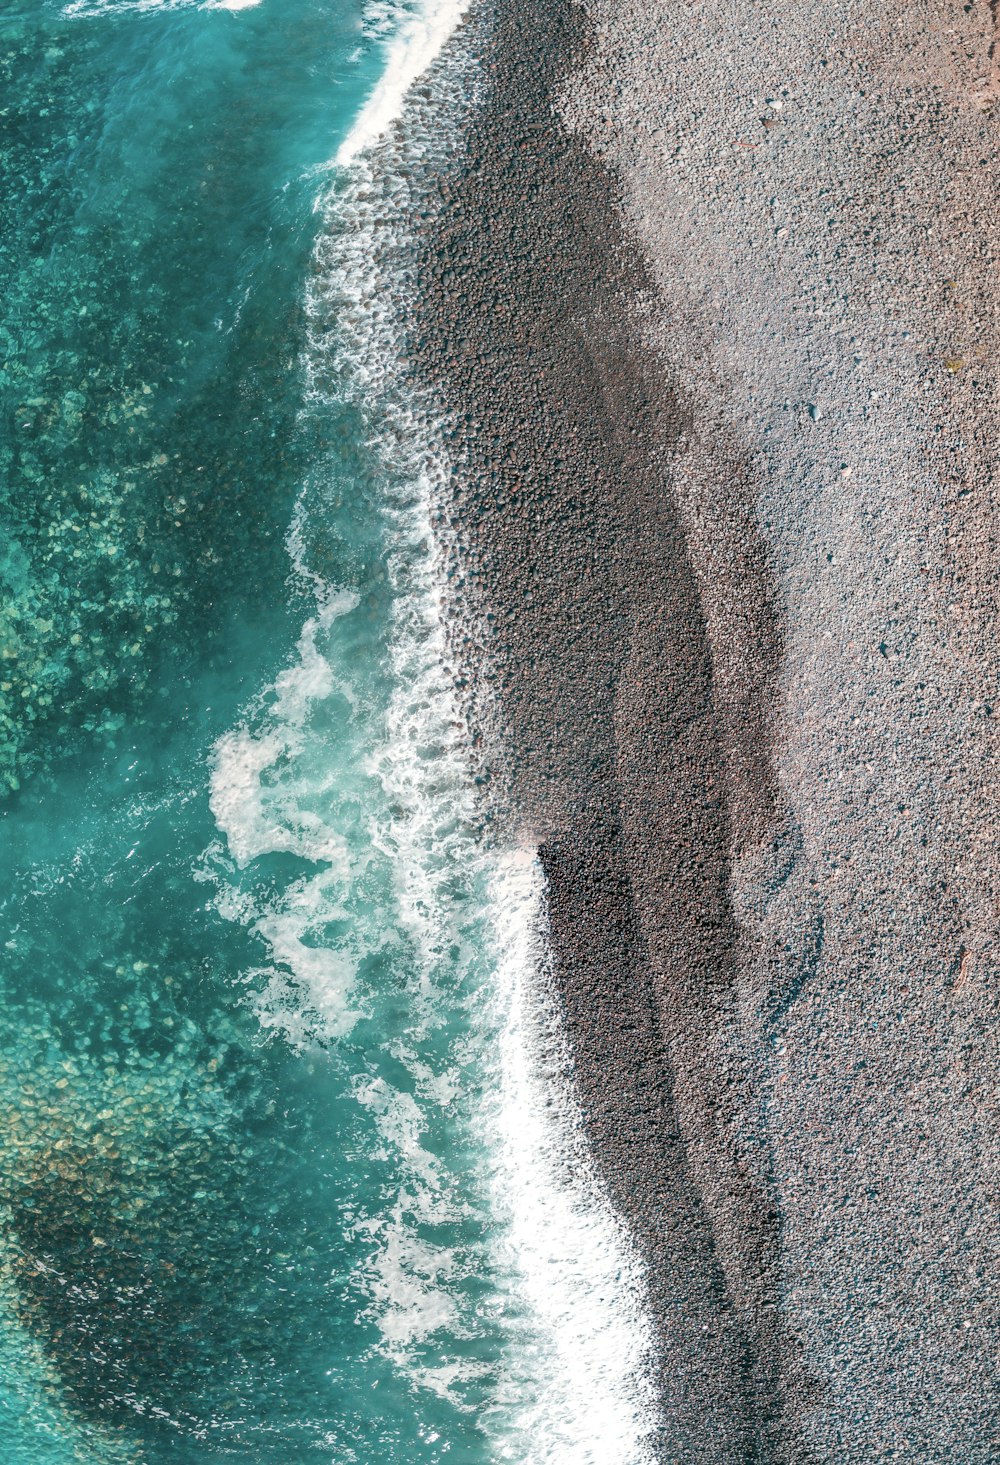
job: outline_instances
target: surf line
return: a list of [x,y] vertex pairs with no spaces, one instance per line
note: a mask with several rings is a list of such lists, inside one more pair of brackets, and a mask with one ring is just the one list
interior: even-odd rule
[[[500,1227],[494,1260],[498,1273],[510,1276],[518,1310],[526,1319],[524,1347],[509,1365],[519,1403],[493,1442],[493,1459],[525,1465],[650,1465],[657,1411],[652,1380],[653,1328],[646,1306],[643,1262],[595,1171],[572,1081],[572,1063],[553,979],[544,874],[535,848],[481,852],[488,870],[486,914],[494,944],[493,1029],[500,1034],[483,1135],[493,1156],[493,1204]],[[370,175],[373,151],[402,111],[408,91],[434,62],[468,10],[468,0],[444,0],[410,16],[389,44],[385,71],[334,158],[349,174]],[[423,611],[436,621],[445,615],[443,588],[432,586],[445,562],[439,547],[431,548],[425,569]],[[443,476],[430,430],[422,446],[425,463],[415,467],[426,497]],[[385,373],[392,341],[380,338],[380,366],[358,373],[372,383]],[[388,324],[377,308],[366,347],[371,351]],[[371,282],[354,299],[380,297]],[[444,645],[443,625],[436,625],[433,640]]]

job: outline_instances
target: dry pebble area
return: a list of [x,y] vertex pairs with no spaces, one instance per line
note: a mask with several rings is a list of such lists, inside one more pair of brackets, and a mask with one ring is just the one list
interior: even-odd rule
[[[995,6],[972,4],[592,4],[595,48],[563,90],[563,115],[619,180],[625,213],[659,290],[643,324],[668,389],[687,406],[690,424],[664,487],[678,502],[709,631],[729,774],[732,909],[739,924],[741,1037],[767,1046],[760,1072],[781,1233],[781,1304],[813,1385],[799,1444],[823,1459],[987,1462],[1000,1454],[1000,1396],[997,1381],[997,924],[1000,917],[996,824],[998,303],[1000,161]],[[734,729],[746,715],[741,689],[761,666],[753,609],[765,592],[776,604],[782,645],[774,677],[760,689],[778,792],[770,826],[743,838],[747,792]],[[765,590],[747,579],[746,538],[733,524],[737,477],[764,544]],[[783,993],[780,1022],[759,1023],[774,989]]]
[[662,1461],[822,1461],[986,1465],[1000,1457],[997,1058],[997,487],[1000,126],[996,21],[991,5],[589,0],[582,9],[551,2],[500,9],[489,37],[470,27],[488,94],[430,216],[421,365],[449,413],[454,490],[439,519],[458,551],[454,597],[510,822],[543,848],[560,979],[590,1131],[610,1184],[646,1255],[661,1341]]

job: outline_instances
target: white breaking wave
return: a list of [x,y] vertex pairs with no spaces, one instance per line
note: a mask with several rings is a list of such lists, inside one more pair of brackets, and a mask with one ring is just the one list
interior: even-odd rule
[[496,999],[501,1034],[498,1101],[493,1120],[498,1161],[495,1174],[496,1208],[507,1224],[499,1249],[510,1254],[533,1325],[547,1346],[543,1369],[532,1377],[510,1438],[499,1445],[499,1458],[523,1465],[652,1465],[650,1437],[656,1402],[649,1369],[654,1339],[645,1306],[644,1270],[631,1240],[596,1177],[572,1083],[572,1065],[550,969],[544,878],[535,850],[521,850],[497,858],[491,883],[492,913],[497,939]]
[[93,18],[105,15],[186,9],[219,10],[237,11],[257,7],[263,0],[70,0],[63,8],[63,14],[77,18]]
[[347,166],[363,151],[381,138],[400,114],[406,96],[413,84],[424,74],[439,55],[449,37],[461,22],[468,8],[468,0],[440,0],[403,13],[388,44],[384,69],[378,83],[335,155],[335,163]]

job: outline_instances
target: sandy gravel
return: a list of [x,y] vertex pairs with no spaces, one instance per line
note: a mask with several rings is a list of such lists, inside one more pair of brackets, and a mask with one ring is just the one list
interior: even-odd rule
[[[663,488],[678,502],[712,647],[715,699],[727,759],[730,830],[729,894],[738,927],[742,1037],[757,1052],[781,1231],[781,1306],[814,1384],[801,1439],[821,1460],[986,1462],[999,1458],[997,1230],[997,862],[998,310],[1000,303],[1000,118],[994,8],[982,3],[848,4],[587,0],[597,44],[563,89],[562,115],[620,180],[626,214],[659,290],[646,313],[646,334],[690,423]],[[739,497],[748,488],[783,642],[774,677],[761,674],[771,654],[754,623],[761,585],[748,575]],[[737,730],[749,715],[766,724],[777,797],[762,827]]]
[[453,622],[499,827],[542,848],[558,974],[594,1154],[646,1257],[660,1343],[658,1459],[692,1465],[902,1461],[978,1465],[1000,1460],[997,1055],[997,581],[1000,565],[995,497],[1000,169],[994,17],[986,5],[751,4],[749,0],[490,0],[456,39],[479,81],[452,157],[418,181],[421,298],[412,329],[414,368],[445,414],[452,475],[437,521],[454,549]]

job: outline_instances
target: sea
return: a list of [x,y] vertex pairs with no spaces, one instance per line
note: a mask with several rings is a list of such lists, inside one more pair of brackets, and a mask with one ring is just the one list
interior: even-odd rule
[[[581,1125],[547,942],[544,880],[535,849],[502,843],[483,813],[445,611],[446,550],[432,528],[444,461],[401,367],[405,281],[393,279],[394,159],[409,90],[462,35],[463,0],[2,0],[0,23],[0,1459],[7,1465],[240,1462],[348,1465],[646,1465],[654,1413],[642,1267],[593,1167]],[[447,142],[448,105],[421,146]]]

